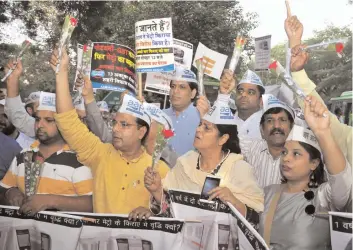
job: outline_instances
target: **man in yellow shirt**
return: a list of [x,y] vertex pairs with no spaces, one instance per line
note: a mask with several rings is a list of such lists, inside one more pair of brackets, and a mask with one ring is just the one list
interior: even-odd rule
[[[59,130],[71,148],[77,152],[78,160],[87,166],[91,168],[94,179],[93,196],[93,202],[94,212],[99,213],[115,213],[126,214],[138,207],[148,207],[150,198],[149,193],[144,186],[144,172],[147,167],[151,166],[152,162],[152,157],[146,153],[145,149],[142,145],[148,133],[151,121],[140,102],[133,97],[126,95],[122,105],[114,120],[113,135],[113,143],[105,144],[101,142],[99,138],[92,134],[87,128],[79,119],[72,103],[69,90],[68,75],[68,68],[69,58],[64,50],[61,60],[59,73],[56,74],[57,114],[55,117]],[[165,163],[159,162],[157,170],[164,178],[169,169]],[[54,52],[50,62],[54,72],[58,63],[57,56],[57,52]],[[93,91],[90,98],[85,99],[86,105],[94,100]],[[85,88],[84,91],[90,91]]]

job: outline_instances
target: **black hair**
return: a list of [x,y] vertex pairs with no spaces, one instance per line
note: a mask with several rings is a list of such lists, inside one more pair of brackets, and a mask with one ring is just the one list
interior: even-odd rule
[[196,89],[196,93],[194,98],[190,100],[193,102],[195,101],[198,95],[198,84],[193,82],[188,82],[188,83],[190,87],[192,92],[195,88]]
[[[299,141],[298,140],[299,143],[305,150],[309,155],[309,160],[312,161],[316,159],[320,160],[319,161],[319,164],[315,170],[311,173],[310,180],[309,185],[308,183],[309,188],[316,188],[320,185],[326,182],[324,166],[324,164],[321,158],[321,154],[319,150],[309,144]],[[286,178],[282,177],[282,183],[286,183],[287,182]]]
[[232,153],[240,154],[241,150],[240,148],[238,135],[237,126],[235,125],[224,125],[216,124],[216,126],[219,132],[219,135],[220,137],[226,134],[230,135],[229,136],[229,138],[226,143],[222,145],[222,150],[225,151],[229,150],[231,154]]
[[291,127],[294,123],[294,118],[286,109],[279,107],[274,107],[276,108],[271,108],[266,111],[262,116],[260,122],[261,126],[263,125],[265,120],[265,116],[269,114],[277,114],[281,112],[282,111],[284,111],[287,115],[291,125]]
[[34,113],[34,103],[29,103],[25,105],[25,109],[27,110],[27,108],[31,108],[33,111]]
[[262,87],[258,85],[256,85],[260,93],[260,96],[261,98],[264,93],[265,95],[265,89]]
[[144,145],[145,143],[145,141],[149,133],[150,127],[147,122],[139,118],[136,118],[136,122],[139,128],[143,127],[147,127],[145,128],[147,129],[146,132],[141,140],[141,144]]

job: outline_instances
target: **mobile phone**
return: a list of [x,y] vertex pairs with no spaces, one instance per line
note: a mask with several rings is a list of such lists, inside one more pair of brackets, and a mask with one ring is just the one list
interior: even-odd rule
[[217,187],[220,185],[221,178],[216,176],[207,176],[205,180],[201,194],[200,201],[208,203],[213,203],[216,201],[210,201],[208,200],[209,198],[208,192]]
[[16,230],[17,238],[19,249],[20,250],[31,250],[31,246],[29,230],[27,229],[23,230]]

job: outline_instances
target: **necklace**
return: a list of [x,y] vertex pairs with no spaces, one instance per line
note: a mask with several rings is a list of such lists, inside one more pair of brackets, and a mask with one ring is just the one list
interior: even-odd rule
[[[218,172],[224,161],[226,160],[230,153],[230,151],[229,149],[227,153],[224,157],[224,153],[223,151],[223,156],[220,162],[210,174],[212,175],[216,175]],[[200,153],[198,157],[196,169],[202,171],[202,169],[200,167],[200,161],[201,155]]]

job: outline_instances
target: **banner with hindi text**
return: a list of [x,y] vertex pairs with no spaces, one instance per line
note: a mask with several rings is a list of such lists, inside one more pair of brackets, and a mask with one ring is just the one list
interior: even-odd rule
[[136,86],[135,63],[135,52],[130,48],[123,45],[113,43],[99,42],[95,42],[92,46],[92,53],[90,77],[94,89],[102,89],[122,92],[128,89],[131,93],[136,94]]
[[173,43],[172,22],[171,18],[163,18],[159,19],[144,20],[135,23],[135,28],[136,58],[136,71],[141,73],[146,72],[157,72],[174,71],[174,56]]

